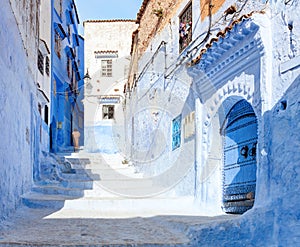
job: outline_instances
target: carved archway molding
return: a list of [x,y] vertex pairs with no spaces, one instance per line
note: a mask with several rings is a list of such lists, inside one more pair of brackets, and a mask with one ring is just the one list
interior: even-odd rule
[[[203,128],[209,126],[212,118],[219,110],[225,100],[230,97],[236,97],[247,100],[253,107],[257,116],[261,115],[262,110],[260,105],[263,100],[265,105],[268,102],[261,97],[267,97],[268,86],[262,83],[267,80],[266,69],[267,65],[264,47],[265,39],[266,34],[261,34],[268,27],[264,27],[261,31],[261,22],[264,22],[266,17],[260,15],[260,19],[257,21],[252,17],[241,21],[235,24],[235,26],[222,37],[219,37],[202,56],[200,61],[188,69],[188,73],[193,79],[192,87],[197,97],[199,98],[206,109],[205,117],[203,117]],[[230,110],[234,103],[230,105],[223,107],[224,114]]]
[[[199,134],[200,138],[196,145],[199,153],[197,163],[202,165],[196,169],[200,170],[199,176],[201,177],[201,168],[206,173],[201,182],[205,183],[209,176],[213,176],[213,181],[217,181],[219,169],[222,164],[222,153],[216,149],[211,151],[209,147],[221,145],[222,139],[220,128],[231,108],[239,101],[244,99],[252,106],[258,121],[258,131],[260,146],[263,149],[263,142],[264,122],[262,116],[265,111],[268,110],[270,87],[270,74],[269,53],[265,49],[265,44],[269,50],[267,42],[269,42],[268,25],[260,25],[267,20],[267,17],[260,17],[258,21],[249,19],[237,24],[235,28],[231,30],[230,35],[227,35],[215,42],[207,51],[207,56],[202,56],[201,61],[197,64],[189,68],[188,72],[193,79],[192,88],[200,102],[201,108],[198,117],[201,121],[198,121]],[[207,193],[214,193],[217,191],[209,192],[207,188],[211,183],[206,184],[201,184],[205,188],[200,190]],[[211,132],[218,134],[211,140]],[[206,164],[211,162],[210,157],[214,164]],[[213,129],[213,124],[217,129]],[[210,202],[213,206],[215,202]],[[221,204],[221,198],[218,204]]]

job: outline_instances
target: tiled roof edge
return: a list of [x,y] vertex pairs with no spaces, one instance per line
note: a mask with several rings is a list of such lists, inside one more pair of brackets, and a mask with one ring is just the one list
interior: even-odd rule
[[214,44],[212,43],[218,42],[219,38],[221,37],[225,37],[228,32],[232,30],[233,27],[244,20],[248,19],[255,13],[259,13],[263,14],[265,12],[261,11],[261,12],[252,11],[251,13],[242,15],[240,18],[234,21],[228,26],[223,30],[218,32],[216,35],[216,37],[211,38],[209,42],[205,45],[205,48],[201,49],[200,53],[196,58],[192,60],[191,65],[195,65],[195,64],[199,63],[204,53],[205,54],[207,50],[208,49]]
[[148,4],[150,1],[151,0],[144,0],[140,8],[138,13],[137,14],[137,18],[136,23],[139,24],[142,17]]

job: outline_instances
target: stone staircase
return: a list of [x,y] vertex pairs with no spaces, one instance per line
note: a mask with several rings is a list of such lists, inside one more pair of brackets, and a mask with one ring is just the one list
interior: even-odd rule
[[61,158],[66,160],[71,163],[71,169],[66,172],[59,172],[59,181],[43,183],[43,181],[32,188],[32,191],[23,195],[22,200],[24,205],[31,208],[51,208],[56,209],[54,215],[61,218],[68,217],[107,217],[111,218],[116,217],[129,217],[144,216],[181,214],[179,215],[197,214],[197,210],[193,207],[193,197],[179,197],[174,196],[169,192],[159,193],[164,190],[152,182],[151,178],[143,178],[143,174],[136,173],[134,167],[122,163],[123,157],[118,154],[100,154],[79,152],[70,154],[61,154]]

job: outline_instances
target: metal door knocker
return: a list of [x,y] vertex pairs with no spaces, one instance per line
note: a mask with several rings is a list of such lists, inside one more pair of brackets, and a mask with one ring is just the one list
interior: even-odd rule
[[243,146],[241,150],[240,149],[240,154],[246,158],[248,157],[248,153],[249,149],[248,146]]
[[257,143],[253,144],[253,146],[250,150],[249,152],[249,156],[253,156],[251,157],[256,156],[256,144]]

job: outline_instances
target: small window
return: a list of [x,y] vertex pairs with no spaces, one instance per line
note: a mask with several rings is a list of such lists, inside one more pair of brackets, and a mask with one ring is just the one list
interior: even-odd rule
[[101,60],[101,76],[104,77],[112,77],[112,60],[110,59],[108,60]]
[[173,118],[172,125],[172,150],[174,150],[180,147],[181,143],[181,115],[179,115],[179,116],[174,119]]
[[114,119],[114,105],[103,105],[102,111],[103,113],[102,118],[105,119]]
[[49,109],[47,105],[45,105],[44,112],[44,120],[47,125],[48,125],[49,120],[48,116],[49,112]]
[[43,56],[40,50],[38,50],[38,69],[43,76],[44,73],[44,61]]
[[189,44],[192,40],[192,3],[190,3],[186,8],[179,18],[179,51],[182,52]]
[[48,56],[46,56],[46,60],[45,69],[47,75],[49,76],[50,72],[50,60]]

